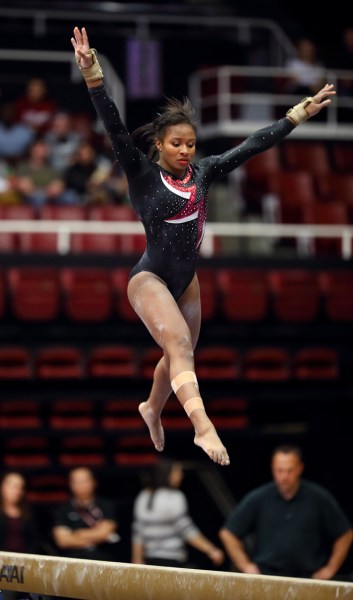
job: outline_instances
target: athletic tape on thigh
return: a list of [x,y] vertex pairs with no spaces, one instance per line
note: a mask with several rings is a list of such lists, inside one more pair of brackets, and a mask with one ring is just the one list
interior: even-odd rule
[[193,383],[198,387],[197,383],[197,379],[195,373],[192,371],[184,371],[180,373],[171,381],[171,385],[174,393],[178,391],[180,387],[186,383]]
[[204,407],[203,401],[202,401],[201,397],[196,396],[198,397],[193,397],[186,401],[183,407],[189,418],[191,414],[194,410],[199,409],[203,409]]

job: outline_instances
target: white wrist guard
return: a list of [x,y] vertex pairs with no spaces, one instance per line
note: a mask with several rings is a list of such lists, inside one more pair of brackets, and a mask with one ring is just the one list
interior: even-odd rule
[[85,54],[92,57],[93,63],[91,67],[85,69],[80,67],[80,63],[78,59],[77,63],[86,82],[91,82],[103,79],[104,75],[103,76],[103,71],[99,63],[97,55],[97,51],[93,48],[90,48]]
[[313,101],[313,97],[308,97],[303,99],[300,103],[296,105],[292,108],[287,111],[286,115],[295,126],[296,126],[306,121],[309,117],[306,111],[305,112],[305,107]]

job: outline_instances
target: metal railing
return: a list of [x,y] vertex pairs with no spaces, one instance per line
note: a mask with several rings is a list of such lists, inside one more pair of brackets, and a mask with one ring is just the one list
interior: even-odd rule
[[68,23],[87,25],[93,34],[104,24],[105,36],[137,37],[143,39],[169,39],[176,36],[183,40],[187,34],[195,30],[198,34],[202,32],[211,40],[219,36],[227,36],[232,38],[235,44],[249,46],[255,37],[261,35],[266,37],[270,64],[280,65],[288,58],[294,54],[293,44],[280,26],[273,20],[261,18],[243,18],[229,14],[222,14],[219,6],[216,14],[208,14],[200,7],[192,7],[184,6],[178,11],[167,5],[161,10],[160,5],[144,5],[140,3],[96,2],[85,2],[81,9],[73,2],[63,2],[55,7],[48,2],[42,2],[40,7],[23,8],[19,7],[0,7],[0,19],[9,18],[13,23],[18,20],[26,24],[27,30],[32,30],[34,36],[38,38],[49,34],[53,30],[56,34],[60,28],[67,34]]
[[[26,49],[0,49],[0,61],[10,61],[22,63],[58,63],[65,64],[69,67],[68,81],[77,84],[82,84],[83,78],[76,64],[73,52],[59,51],[46,51]],[[109,82],[109,89],[113,98],[117,105],[123,120],[125,119],[125,88],[122,82],[109,60],[104,54],[100,54],[99,59],[106,77]]]
[[[353,248],[353,226],[293,224],[236,223],[214,222],[208,222],[200,254],[208,258],[214,254],[216,246],[216,238],[271,238],[275,239],[282,238],[293,238],[304,241],[322,238],[339,239],[341,244],[341,257],[346,260],[351,259]],[[112,222],[90,221],[29,220],[1,220],[0,225],[0,233],[57,233],[57,253],[62,254],[67,254],[71,252],[71,235],[75,233],[111,234],[124,235],[145,233],[141,221],[119,221]]]
[[[225,66],[201,69],[189,76],[189,94],[191,101],[197,112],[199,120],[199,139],[208,139],[213,137],[246,136],[276,119],[275,113],[278,108],[282,109],[281,114],[285,115],[287,109],[300,101],[298,96],[285,92],[285,81],[289,79],[292,73],[288,68],[279,67]],[[307,139],[330,139],[353,140],[353,97],[340,94],[334,98],[330,107],[323,112],[324,120],[315,121],[315,118],[297,128],[291,133],[292,137]],[[341,70],[322,69],[321,73],[323,81],[335,84],[337,90],[339,81],[352,80],[352,72]],[[352,122],[341,122],[339,114],[340,109],[350,109],[352,113]]]

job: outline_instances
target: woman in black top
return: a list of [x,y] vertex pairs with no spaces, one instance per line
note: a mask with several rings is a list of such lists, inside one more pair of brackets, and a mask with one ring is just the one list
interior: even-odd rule
[[182,103],[171,98],[155,120],[130,135],[121,120],[116,106],[103,82],[103,75],[95,50],[90,49],[87,31],[76,27],[71,41],[75,50],[76,60],[87,84],[92,100],[112,143],[115,158],[120,162],[128,178],[130,199],[144,226],[146,234],[146,250],[137,265],[132,269],[127,291],[130,303],[164,353],[156,368],[149,400],[140,404],[139,410],[147,425],[156,449],[161,452],[164,447],[164,434],[160,418],[165,403],[173,390],[195,428],[195,444],[201,447],[212,460],[221,465],[229,465],[229,456],[206,412],[199,391],[195,371],[193,351],[199,336],[201,317],[199,286],[196,272],[197,260],[204,231],[207,212],[207,193],[212,182],[228,173],[256,154],[265,150],[284,139],[297,125],[330,104],[330,96],[336,93],[331,85],[327,85],[311,99],[307,99],[292,109],[286,117],[255,133],[238,146],[220,155],[210,156],[194,162],[196,142],[196,128],[191,105],[186,97]]
[[[30,553],[40,553],[40,533],[33,513],[26,499],[25,479],[20,473],[14,472],[7,472],[2,478],[0,485],[0,550],[9,552]],[[24,597],[24,593],[6,590],[2,590],[2,597],[6,600],[16,600]]]

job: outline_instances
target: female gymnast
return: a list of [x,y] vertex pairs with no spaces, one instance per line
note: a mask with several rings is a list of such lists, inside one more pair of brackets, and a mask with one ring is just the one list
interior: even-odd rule
[[162,350],[163,356],[155,368],[153,383],[148,400],[139,404],[139,411],[147,425],[156,450],[162,451],[165,443],[161,415],[165,403],[173,390],[190,419],[195,431],[194,442],[217,464],[228,465],[230,461],[228,454],[205,410],[196,378],[193,352],[200,332],[201,314],[199,286],[196,270],[198,256],[206,222],[208,190],[212,182],[228,173],[256,154],[268,149],[285,138],[298,125],[332,103],[330,97],[335,94],[333,85],[326,85],[312,98],[307,98],[287,112],[285,117],[249,136],[244,142],[220,155],[213,155],[194,162],[197,130],[192,106],[186,97],[182,101],[168,99],[162,112],[158,114],[153,122],[141,127],[130,135],[121,120],[116,106],[103,82],[103,73],[95,50],[90,47],[86,29],[75,27],[71,41],[74,48],[76,61],[86,82],[91,99],[110,139],[115,157],[122,166],[128,179],[130,199],[144,226],[146,234],[146,250],[130,274],[127,292],[130,303]]

